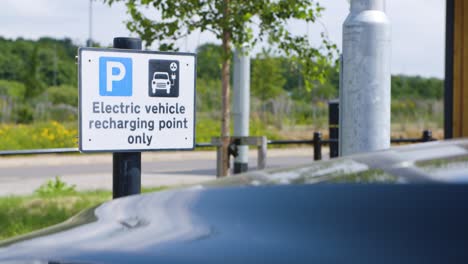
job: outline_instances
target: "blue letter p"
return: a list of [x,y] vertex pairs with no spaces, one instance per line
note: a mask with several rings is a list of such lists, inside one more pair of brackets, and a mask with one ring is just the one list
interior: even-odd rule
[[99,94],[102,96],[132,96],[132,62],[131,58],[103,57],[99,57]]

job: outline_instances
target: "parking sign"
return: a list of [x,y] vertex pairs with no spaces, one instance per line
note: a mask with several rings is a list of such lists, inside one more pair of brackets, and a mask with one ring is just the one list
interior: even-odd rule
[[109,152],[159,150],[178,150],[193,149],[195,141],[195,55],[190,53],[172,53],[135,50],[80,48],[79,53],[79,131],[79,149],[83,152],[97,152],[104,151]]

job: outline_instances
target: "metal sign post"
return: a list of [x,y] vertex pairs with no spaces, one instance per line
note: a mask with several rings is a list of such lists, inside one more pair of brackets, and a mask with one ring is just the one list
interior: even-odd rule
[[195,98],[196,58],[194,53],[184,53],[145,51],[141,50],[141,40],[133,38],[114,38],[114,49],[79,48],[79,150],[83,152],[113,152],[113,198],[141,193],[141,152],[160,150],[193,150],[195,146]]
[[328,106],[329,112],[329,138],[330,140],[334,140],[336,141],[331,141],[329,145],[330,149],[330,158],[334,158],[339,156],[338,142],[339,134],[339,100],[331,100],[328,102],[329,108]]
[[[113,199],[117,198],[141,193],[141,152],[113,152]],[[133,38],[126,38],[121,37],[117,38],[114,38],[113,44],[113,48],[141,50],[142,48],[142,44],[141,39]]]

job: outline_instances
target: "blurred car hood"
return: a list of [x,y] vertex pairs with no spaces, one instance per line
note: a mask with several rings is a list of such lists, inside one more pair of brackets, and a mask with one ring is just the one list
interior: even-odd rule
[[85,211],[62,224],[27,235],[5,241],[0,244],[0,262],[13,263],[286,263],[459,263],[468,261],[468,210],[467,161],[467,141],[435,142],[352,156],[290,168],[260,171],[214,181],[204,184],[117,199]]

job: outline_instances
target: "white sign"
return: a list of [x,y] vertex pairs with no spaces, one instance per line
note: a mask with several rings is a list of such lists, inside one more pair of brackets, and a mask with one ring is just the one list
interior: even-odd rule
[[107,151],[111,152],[126,151],[169,150],[185,150],[194,148],[195,140],[195,55],[187,53],[168,53],[133,50],[82,48],[79,51],[79,104],[80,110],[79,124],[80,128],[79,137],[79,149],[83,152],[92,152]]

